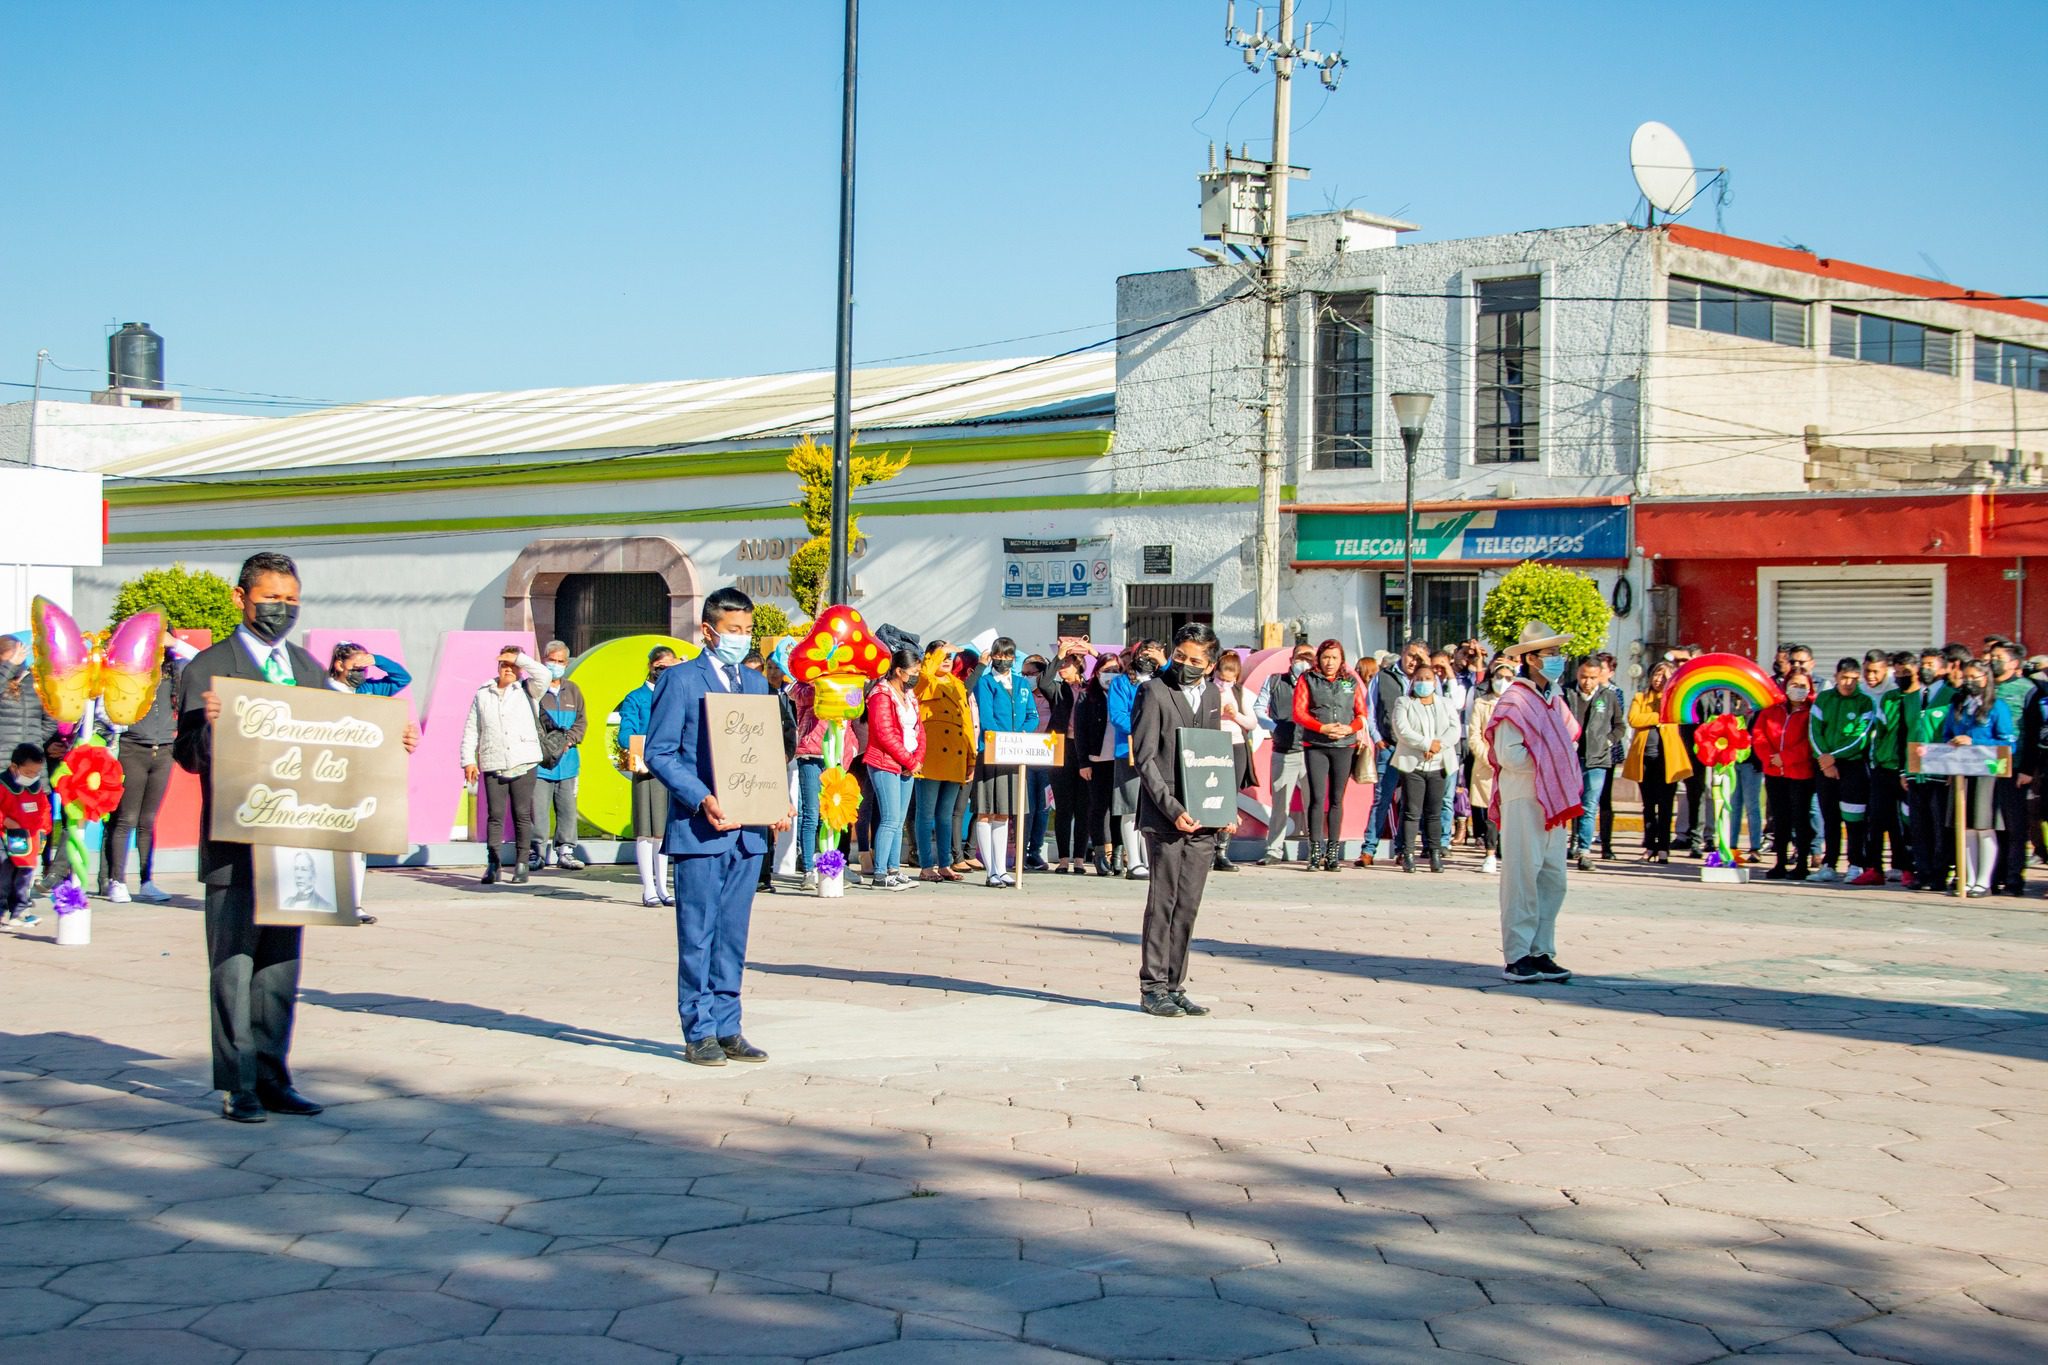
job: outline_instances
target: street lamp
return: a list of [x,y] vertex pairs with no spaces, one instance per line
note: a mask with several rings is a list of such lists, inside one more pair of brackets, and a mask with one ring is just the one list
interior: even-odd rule
[[1415,601],[1414,597],[1413,542],[1415,527],[1415,463],[1423,429],[1433,402],[1433,395],[1428,393],[1394,393],[1391,400],[1405,450],[1405,480],[1403,558],[1403,625],[1402,646],[1414,638]]

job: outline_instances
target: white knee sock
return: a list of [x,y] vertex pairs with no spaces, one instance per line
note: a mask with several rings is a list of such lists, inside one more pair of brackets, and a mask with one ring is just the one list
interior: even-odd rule
[[1119,818],[1128,867],[1134,868],[1147,866],[1147,862],[1145,848],[1136,831],[1135,816],[1124,816]]
[[991,831],[994,859],[987,867],[991,873],[1008,874],[1008,848],[1010,828],[1004,821],[984,826]]
[[993,836],[993,825],[984,821],[976,821],[974,826],[975,846],[976,852],[987,873],[994,874],[998,869],[994,863]]
[[1969,858],[1968,887],[1974,889],[1988,889],[1991,877],[1996,866],[1997,854],[1997,834],[1993,832],[1972,832],[1969,841]]
[[643,897],[650,899],[659,898],[660,894],[656,871],[658,852],[658,845],[654,840],[636,839],[634,843],[636,862],[643,890]]

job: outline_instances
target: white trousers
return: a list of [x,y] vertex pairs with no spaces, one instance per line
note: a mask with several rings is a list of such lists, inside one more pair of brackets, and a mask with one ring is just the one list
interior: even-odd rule
[[1526,956],[1555,954],[1555,923],[1565,897],[1569,825],[1545,831],[1541,804],[1534,799],[1510,800],[1503,791],[1499,836],[1500,848],[1499,900],[1504,961],[1510,965]]
[[[798,854],[794,821],[791,828],[775,835],[772,866],[776,875],[792,879],[798,876]],[[800,806],[798,767],[796,760],[790,760],[787,765],[787,777],[790,809],[794,810]]]

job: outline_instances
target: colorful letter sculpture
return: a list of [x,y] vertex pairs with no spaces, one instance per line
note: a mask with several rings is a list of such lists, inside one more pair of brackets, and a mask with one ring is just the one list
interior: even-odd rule
[[837,604],[820,612],[789,654],[788,673],[794,681],[812,685],[814,714],[828,723],[820,754],[826,766],[820,785],[818,852],[814,864],[819,873],[821,896],[843,894],[844,860],[837,847],[842,833],[856,821],[860,802],[858,785],[845,768],[845,722],[860,713],[867,685],[887,673],[890,655],[868,630],[858,610]]

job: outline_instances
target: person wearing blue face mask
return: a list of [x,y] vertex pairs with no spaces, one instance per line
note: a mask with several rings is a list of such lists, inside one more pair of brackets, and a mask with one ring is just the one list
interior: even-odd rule
[[[741,1032],[740,994],[753,899],[769,841],[762,830],[727,818],[713,789],[712,746],[704,722],[706,699],[721,692],[770,696],[767,680],[742,664],[752,649],[754,605],[737,587],[723,587],[706,597],[700,627],[703,650],[698,657],[662,673],[654,691],[646,745],[646,766],[670,793],[669,816],[662,850],[672,861],[678,944],[677,997],[688,1062],[712,1067],[729,1061],[762,1062],[768,1057]],[[771,828],[778,834],[795,822],[793,808]]]
[[[580,746],[587,730],[587,708],[579,686],[566,678],[570,653],[567,643],[556,639],[545,646],[541,656],[548,675],[537,704],[545,762],[535,772],[532,840],[527,851],[530,870],[538,871],[544,866],[557,866],[565,871],[579,871],[584,865],[575,852],[578,828],[577,785],[580,772]],[[554,823],[551,839],[549,825],[550,812]]]
[[1419,836],[1432,873],[1444,872],[1441,813],[1446,784],[1456,769],[1460,717],[1453,701],[1440,693],[1441,680],[1432,667],[1423,664],[1411,678],[1407,694],[1399,699],[1394,710],[1395,752],[1390,765],[1400,773],[1403,786],[1403,816],[1399,863],[1404,872],[1414,873],[1413,848]]

